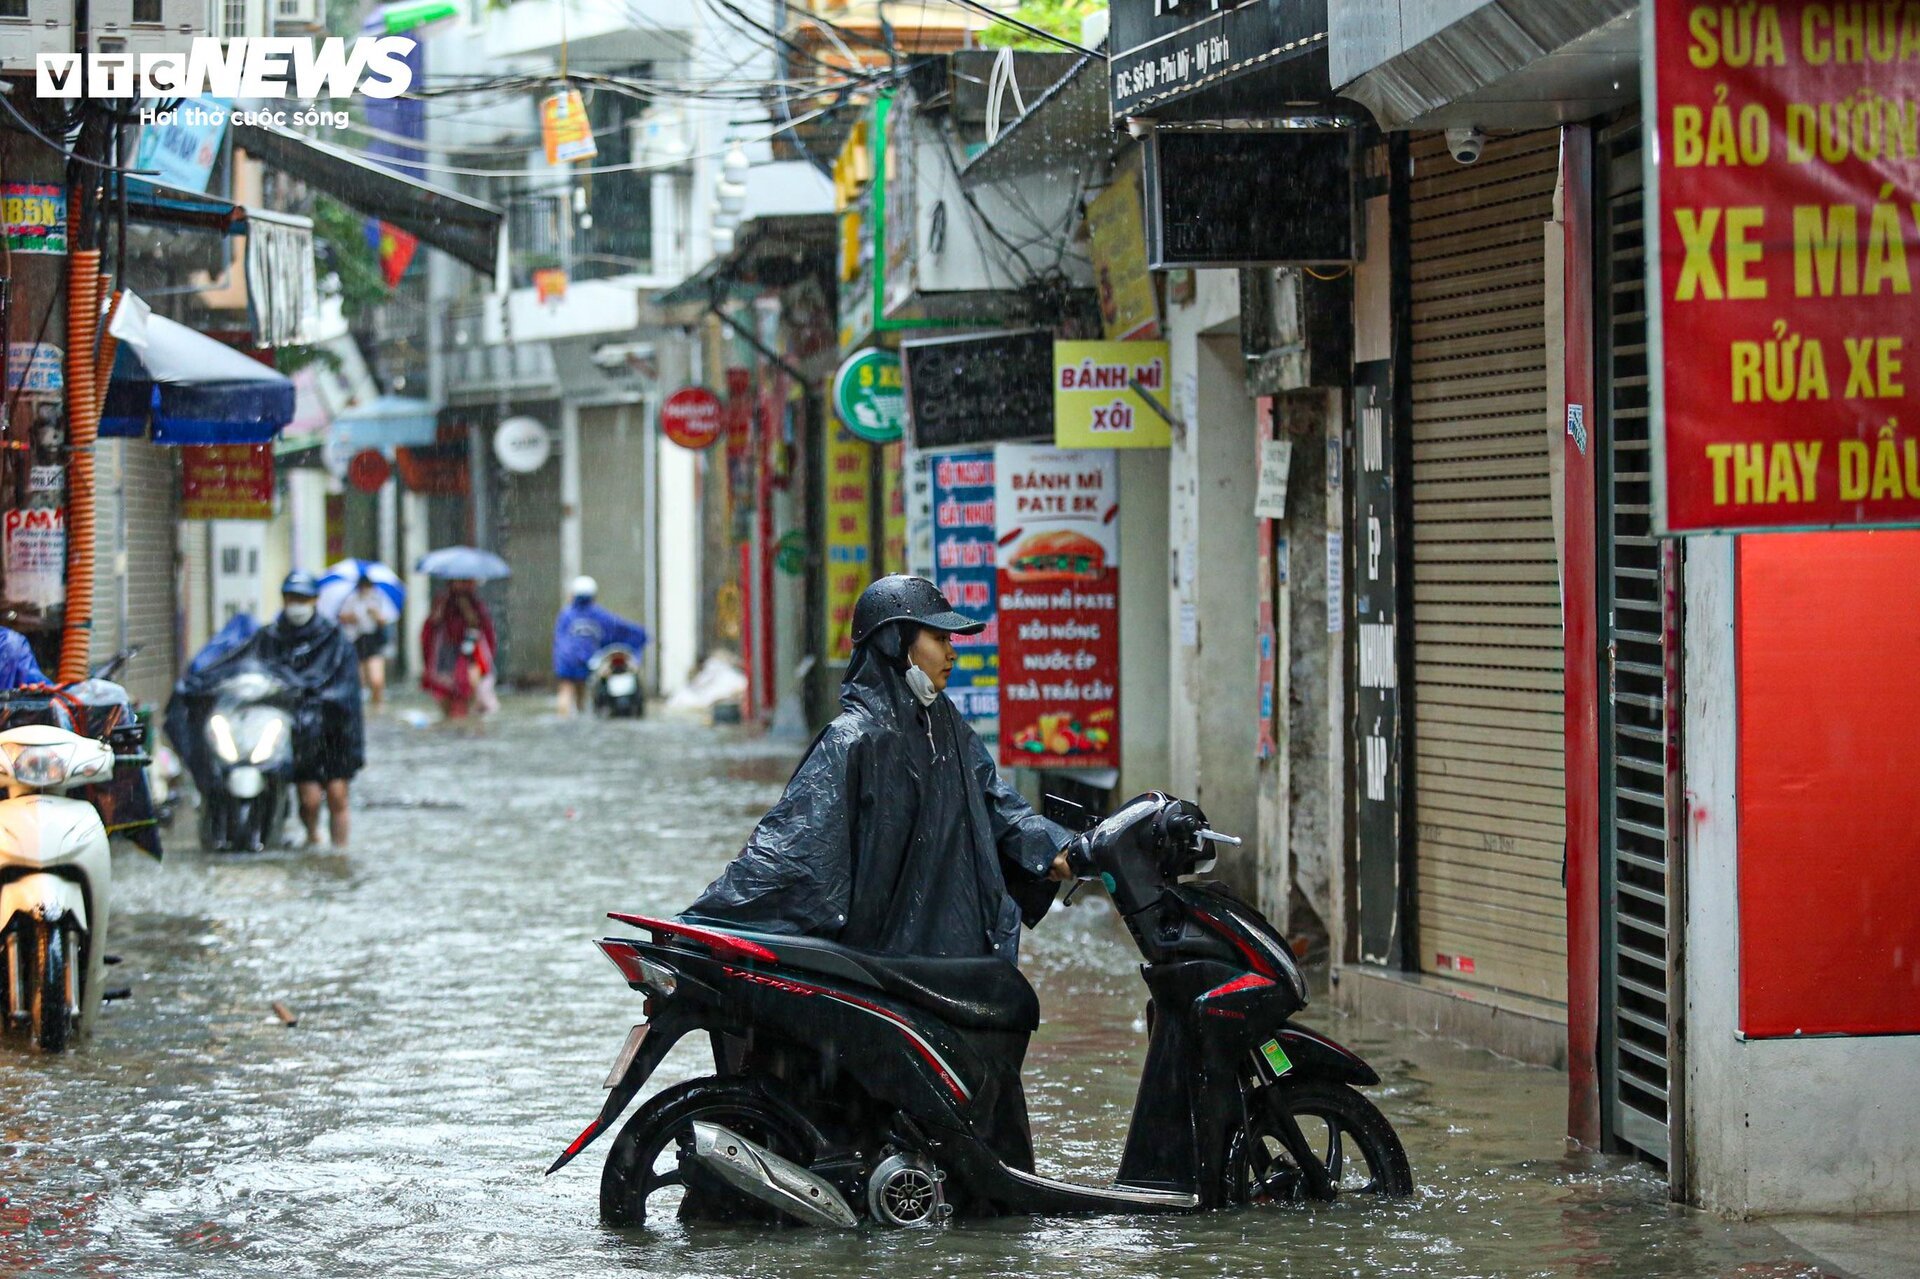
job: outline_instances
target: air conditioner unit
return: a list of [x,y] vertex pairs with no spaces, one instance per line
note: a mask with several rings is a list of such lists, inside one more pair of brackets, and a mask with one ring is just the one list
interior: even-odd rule
[[31,75],[34,71],[37,54],[41,52],[72,52],[73,0],[0,0],[0,72]]
[[207,33],[208,6],[206,0],[93,0],[90,9],[90,41],[92,51],[102,53],[136,53],[185,52],[187,40]]
[[319,27],[324,21],[320,0],[272,0],[275,26]]

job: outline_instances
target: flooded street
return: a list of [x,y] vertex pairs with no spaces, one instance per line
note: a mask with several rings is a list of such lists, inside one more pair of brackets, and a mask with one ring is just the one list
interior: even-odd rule
[[[1306,1021],[1359,1049],[1387,1081],[1373,1093],[1405,1138],[1420,1191],[1410,1203],[1143,1220],[1018,1220],[895,1234],[664,1228],[623,1236],[597,1223],[600,1147],[552,1179],[541,1172],[601,1105],[600,1083],[640,1004],[590,942],[611,930],[609,908],[663,914],[683,907],[731,855],[783,783],[797,751],[668,721],[557,723],[523,699],[477,740],[382,720],[370,724],[369,767],[357,785],[352,852],[209,856],[192,848],[186,819],[165,865],[118,853],[111,984],[132,986],[80,1050],[55,1059],[0,1053],[0,1275],[238,1276],[831,1275],[1480,1275],[1791,1276],[1832,1274],[1770,1230],[1667,1207],[1662,1179],[1627,1161],[1563,1155],[1564,1077],[1311,1008]],[[1110,1176],[1124,1131],[1143,1039],[1136,959],[1103,902],[1056,912],[1024,946],[1046,1019],[1026,1068],[1041,1171],[1091,1180]],[[705,1043],[687,1040],[656,1082],[706,1073]],[[290,1029],[270,1011],[277,999],[299,1015]]]

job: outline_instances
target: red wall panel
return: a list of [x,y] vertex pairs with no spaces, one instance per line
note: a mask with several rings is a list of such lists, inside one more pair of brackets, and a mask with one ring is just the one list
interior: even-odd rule
[[1740,1025],[1747,1035],[1920,1033],[1920,531],[1763,534],[1739,539],[1737,616]]

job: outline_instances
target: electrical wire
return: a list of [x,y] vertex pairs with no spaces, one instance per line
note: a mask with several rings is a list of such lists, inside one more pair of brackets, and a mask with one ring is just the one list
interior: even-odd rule
[[124,173],[144,177],[159,177],[157,170],[123,168],[114,164],[95,160],[80,154],[69,146],[54,141],[45,135],[13,105],[10,94],[0,93],[0,106],[4,106],[26,133],[71,161],[76,161],[103,171]]
[[949,0],[954,4],[988,18],[998,24],[1023,32],[1028,35],[1090,57],[1102,56],[1093,50],[1020,19],[998,12],[980,0]]

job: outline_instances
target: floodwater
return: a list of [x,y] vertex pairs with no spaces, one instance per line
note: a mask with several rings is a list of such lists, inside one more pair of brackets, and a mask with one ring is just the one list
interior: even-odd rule
[[[1005,1221],[908,1232],[837,1233],[680,1226],[620,1234],[597,1223],[600,1145],[551,1179],[542,1170],[600,1107],[602,1080],[639,1005],[590,941],[614,930],[604,911],[680,909],[728,858],[783,783],[795,750],[670,721],[558,723],[518,700],[479,738],[374,722],[350,852],[217,856],[179,847],[164,865],[117,853],[112,983],[132,985],[80,1050],[51,1060],[0,1049],[0,1276],[457,1276],[1116,1275],[1809,1276],[1827,1273],[1772,1231],[1669,1208],[1659,1179],[1626,1161],[1563,1154],[1564,1077],[1312,1008],[1304,1020],[1363,1051],[1386,1080],[1373,1094],[1405,1138],[1421,1192],[1405,1204],[1263,1209],[1201,1218]],[[1110,1174],[1123,1135],[1142,1043],[1137,962],[1103,902],[1055,912],[1025,946],[1047,1021],[1028,1058],[1030,1098],[1041,1170],[1094,1181]],[[662,1083],[703,1073],[702,1051],[689,1039],[668,1060]],[[277,999],[299,1014],[291,1029],[270,1012]]]

